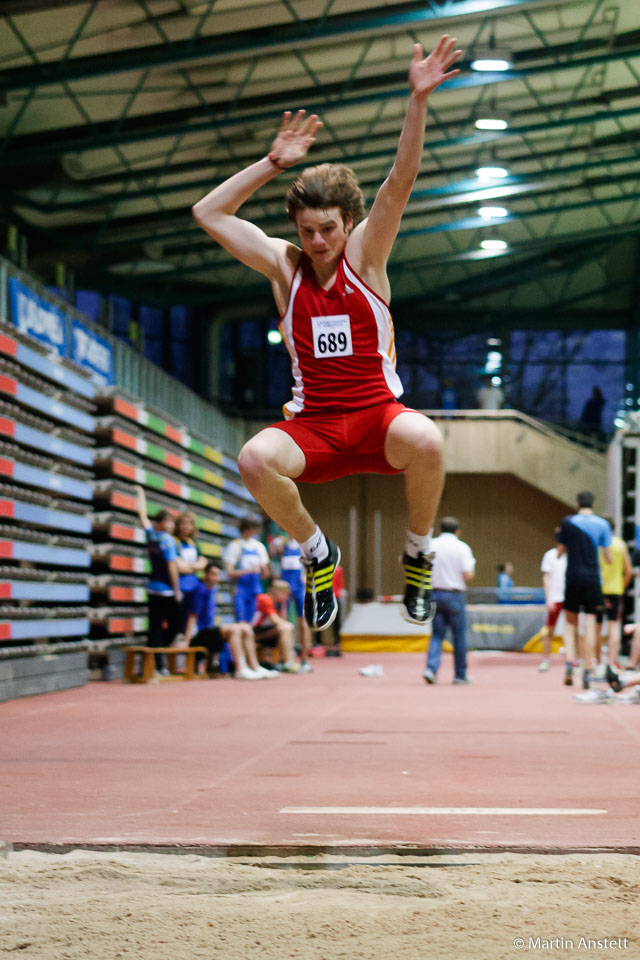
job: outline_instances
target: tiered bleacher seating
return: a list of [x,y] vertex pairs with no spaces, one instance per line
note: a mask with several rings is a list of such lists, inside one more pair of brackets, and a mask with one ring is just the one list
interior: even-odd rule
[[[137,519],[135,485],[139,484],[145,488],[148,514],[151,519],[162,509],[169,509],[176,514],[187,509],[195,512],[198,522],[197,546],[203,556],[220,559],[230,539],[237,536],[237,520],[255,508],[254,501],[240,482],[236,461],[190,433],[166,414],[146,407],[142,401],[123,394],[121,390],[110,390],[96,397],[100,415],[96,422],[96,434],[93,532],[94,536],[92,585],[94,640],[99,629],[105,635],[124,633],[135,636],[138,644],[144,643],[141,635],[147,630],[145,581],[148,571],[144,534]],[[223,587],[218,594],[218,605],[223,620],[232,620],[232,593]]]
[[[86,647],[90,631],[90,593],[87,574],[91,563],[90,538],[92,530],[94,403],[95,386],[69,363],[59,359],[31,339],[9,330],[0,334],[0,603],[0,700],[31,693],[68,688],[86,683],[88,677]],[[32,656],[25,659],[16,656],[26,643]],[[44,648],[49,656],[35,653]]]
[[[106,378],[70,359],[73,351],[57,351],[46,338],[44,343],[7,322],[0,325],[0,700],[84,684],[89,677],[87,661],[116,665],[107,675],[118,676],[124,667],[124,647],[144,644],[148,628],[145,585],[149,570],[145,538],[136,515],[135,484],[144,486],[151,519],[160,509],[193,510],[198,518],[198,549],[206,557],[220,558],[229,539],[237,535],[237,520],[256,506],[241,483],[234,459],[169,416],[124,393],[121,386],[105,387]],[[70,322],[87,320],[30,278],[19,275],[37,293],[39,305],[51,302]],[[8,307],[6,283],[0,287],[0,320],[18,322],[16,310]],[[223,587],[218,595],[222,619],[231,619],[232,592]],[[96,341],[110,341],[114,356],[126,349],[101,329],[95,329]],[[15,269],[0,261],[2,275],[17,276]],[[41,309],[32,300],[27,311]],[[66,336],[70,344],[73,332],[69,325]],[[133,352],[126,362],[139,360]]]

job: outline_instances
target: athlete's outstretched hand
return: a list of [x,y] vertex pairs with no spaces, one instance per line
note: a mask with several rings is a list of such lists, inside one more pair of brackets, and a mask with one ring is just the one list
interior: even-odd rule
[[457,40],[447,35],[443,35],[434,51],[423,59],[423,52],[421,44],[415,43],[413,50],[413,55],[409,72],[410,89],[413,93],[428,95],[438,86],[459,73],[459,69],[450,69],[462,54],[462,50],[454,50]]
[[283,112],[281,127],[272,144],[269,154],[274,163],[283,168],[287,168],[294,165],[304,157],[315,140],[317,131],[322,127],[322,123],[315,114],[306,117],[306,111],[300,109],[293,117],[290,111]]

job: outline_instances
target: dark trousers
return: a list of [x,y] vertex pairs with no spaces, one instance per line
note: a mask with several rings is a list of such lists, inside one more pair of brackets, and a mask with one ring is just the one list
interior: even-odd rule
[[427,660],[427,666],[435,675],[440,667],[442,648],[442,644],[447,632],[447,627],[451,628],[452,641],[454,649],[454,662],[455,678],[460,679],[466,678],[466,593],[462,591],[452,591],[433,589],[433,599],[436,604],[436,611],[432,626],[432,631]]
[[[162,596],[149,594],[148,600],[149,616],[148,645],[152,647],[170,647],[179,630],[179,620],[180,608],[174,596]],[[156,669],[162,669],[162,659],[160,655],[156,655],[155,659]]]

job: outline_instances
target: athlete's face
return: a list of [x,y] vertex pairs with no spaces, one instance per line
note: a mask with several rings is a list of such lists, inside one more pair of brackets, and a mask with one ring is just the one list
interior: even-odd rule
[[326,209],[302,208],[297,215],[297,227],[303,250],[309,257],[314,264],[323,265],[338,260],[343,252],[354,221],[349,217],[344,221],[341,210],[337,207],[331,207]]
[[181,538],[191,538],[195,531],[195,525],[192,519],[188,517],[182,516],[176,522],[176,534]]
[[216,567],[211,567],[205,572],[204,579],[205,584],[208,588],[212,588],[218,585],[220,580],[220,569]]
[[171,516],[167,516],[161,521],[156,524],[157,528],[158,529],[169,534],[170,535],[174,535],[175,525],[175,519]]

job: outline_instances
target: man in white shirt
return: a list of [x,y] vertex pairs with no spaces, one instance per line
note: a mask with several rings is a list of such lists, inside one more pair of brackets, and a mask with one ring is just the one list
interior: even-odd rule
[[246,516],[240,522],[239,526],[241,537],[230,542],[224,554],[225,571],[229,580],[236,585],[234,601],[235,622],[251,623],[256,607],[256,599],[263,591],[262,579],[270,576],[270,563],[266,547],[256,538],[261,525],[257,517]]
[[432,578],[433,600],[436,607],[424,678],[430,684],[437,683],[437,673],[441,663],[442,644],[449,626],[451,630],[454,653],[454,684],[466,684],[472,682],[467,675],[466,644],[466,585],[473,578],[475,571],[475,559],[469,546],[458,538],[459,522],[455,517],[444,517],[441,523],[439,536],[432,541],[432,549],[435,553]]
[[479,409],[488,410],[497,410],[502,408],[504,403],[504,395],[500,386],[493,383],[492,377],[488,376],[484,378],[483,386],[478,389],[476,396],[477,402]]
[[[541,566],[547,613],[546,622],[542,632],[543,659],[538,668],[541,673],[549,670],[553,634],[564,602],[567,560],[566,553],[558,557],[558,551],[555,547],[545,552],[542,559]],[[555,532],[557,537],[560,531],[559,526]]]

